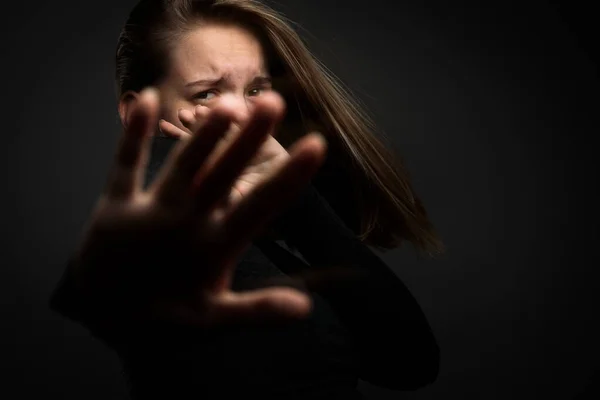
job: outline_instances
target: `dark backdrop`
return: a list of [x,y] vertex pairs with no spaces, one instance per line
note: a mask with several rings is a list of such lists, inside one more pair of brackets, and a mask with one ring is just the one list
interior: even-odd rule
[[[416,186],[449,249],[439,261],[421,261],[407,248],[383,256],[417,297],[430,320],[442,348],[442,370],[435,385],[413,393],[395,393],[363,385],[373,399],[569,399],[584,389],[597,362],[594,300],[598,300],[593,273],[598,264],[595,241],[598,235],[594,169],[598,78],[592,7],[570,2],[568,7],[556,2],[509,2],[395,1],[278,0],[277,6],[298,22],[315,52],[362,98],[407,164]],[[0,395],[3,399],[58,398],[65,399],[122,399],[126,396],[117,358],[83,329],[49,312],[46,302],[102,185],[119,132],[113,86],[113,57],[118,33],[134,0],[95,1],[16,2],[3,6],[2,42],[2,202],[2,263],[0,270],[2,325]]]

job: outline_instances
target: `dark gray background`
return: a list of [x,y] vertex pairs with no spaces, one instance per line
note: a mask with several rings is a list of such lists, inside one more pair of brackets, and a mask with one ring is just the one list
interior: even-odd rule
[[[582,391],[598,361],[594,269],[599,265],[595,241],[598,235],[594,168],[598,78],[591,8],[540,1],[525,3],[414,1],[302,1],[280,0],[276,4],[300,25],[314,50],[365,102],[408,165],[417,188],[449,249],[439,261],[419,261],[409,248],[382,256],[416,295],[434,328],[442,349],[442,369],[436,384],[416,392],[399,394],[363,385],[373,399],[569,399]],[[3,12],[2,39],[2,258],[0,285],[3,331],[0,353],[1,398],[125,399],[124,383],[116,357],[83,329],[49,312],[46,303],[101,187],[119,134],[113,86],[114,52],[118,33],[134,1],[19,2]]]

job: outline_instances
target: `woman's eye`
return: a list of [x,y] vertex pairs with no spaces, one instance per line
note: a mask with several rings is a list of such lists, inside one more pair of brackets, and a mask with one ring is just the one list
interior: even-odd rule
[[216,94],[214,91],[210,90],[209,91],[205,91],[198,93],[194,96],[194,99],[204,101],[210,100],[216,96]]
[[249,89],[248,96],[255,97],[253,96],[258,96],[263,92],[267,90],[266,88],[255,88],[250,90]]

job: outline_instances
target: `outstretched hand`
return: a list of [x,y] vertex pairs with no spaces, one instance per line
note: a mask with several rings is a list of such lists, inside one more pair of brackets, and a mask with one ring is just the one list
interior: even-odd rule
[[[283,100],[274,93],[267,93],[256,100],[256,105],[246,125],[232,128],[235,110],[224,102],[207,112],[199,126],[194,126],[194,134],[177,143],[155,180],[148,189],[143,190],[143,178],[154,128],[158,122],[158,93],[150,88],[142,92],[118,146],[115,161],[105,190],[96,205],[77,255],[74,273],[79,288],[99,300],[118,304],[132,313],[177,319],[189,323],[211,326],[233,321],[239,322],[262,319],[302,318],[309,313],[311,306],[309,297],[300,291],[285,287],[271,287],[243,293],[231,291],[231,281],[237,259],[250,244],[254,236],[300,192],[318,169],[325,156],[326,144],[318,135],[308,135],[300,140],[285,154],[276,149],[271,133],[284,114]],[[223,201],[231,197],[232,185],[240,192],[234,202]]]

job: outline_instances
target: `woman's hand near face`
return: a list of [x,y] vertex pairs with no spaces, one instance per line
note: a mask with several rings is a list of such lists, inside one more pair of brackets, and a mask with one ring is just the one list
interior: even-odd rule
[[[272,135],[273,131],[269,133],[253,158],[249,161],[232,186],[228,201],[234,206],[256,187],[264,182],[289,159],[289,154]],[[164,119],[159,121],[159,128],[165,135],[181,139],[189,139],[195,134],[201,134],[201,130],[212,109],[198,104],[193,110],[187,109],[181,109],[178,114],[179,120],[184,129]],[[226,132],[218,143],[215,150],[215,156],[228,146],[231,141],[236,139],[247,123],[241,115],[234,115],[236,123],[232,124],[230,129]],[[223,99],[219,105],[227,107],[227,100]]]
[[[105,190],[100,198],[90,219],[81,245],[76,255],[73,272],[79,289],[96,302],[110,304],[133,315],[174,318],[184,322],[212,326],[228,322],[255,321],[262,318],[296,318],[306,316],[310,309],[310,300],[305,294],[290,288],[274,287],[243,293],[231,292],[230,285],[237,259],[263,227],[307,184],[324,159],[325,142],[311,134],[299,141],[286,156],[269,166],[269,171],[256,180],[242,187],[239,174],[247,173],[250,161],[254,160],[284,112],[283,100],[275,94],[262,95],[246,125],[222,142],[221,138],[228,132],[236,112],[225,104],[219,104],[204,116],[201,126],[186,140],[181,140],[172,151],[156,179],[146,191],[142,187],[145,165],[149,155],[150,141],[157,122],[158,99],[156,91],[146,90],[141,95],[118,146],[115,161]],[[240,197],[235,204],[224,204],[234,183],[239,187]]]

